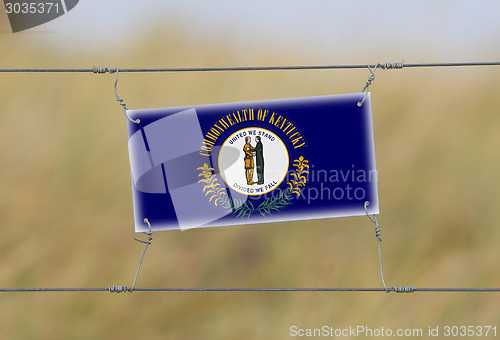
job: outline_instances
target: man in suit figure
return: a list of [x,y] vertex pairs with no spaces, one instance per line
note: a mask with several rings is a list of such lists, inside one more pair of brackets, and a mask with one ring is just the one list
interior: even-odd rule
[[256,145],[254,149],[253,150],[255,153],[255,159],[258,181],[257,179],[257,184],[264,184],[264,164],[263,149],[263,145],[261,141],[261,137],[260,136],[256,136]]
[[244,158],[245,172],[247,183],[248,185],[252,185],[256,183],[253,181],[254,165],[253,152],[254,150],[251,144],[251,136],[250,138],[249,136],[245,138],[245,144],[243,148],[244,154]]

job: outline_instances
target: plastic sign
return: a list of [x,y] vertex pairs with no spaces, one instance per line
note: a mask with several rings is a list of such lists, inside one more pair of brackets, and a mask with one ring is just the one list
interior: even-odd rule
[[140,119],[140,124],[128,122],[129,151],[136,232],[147,231],[143,218],[148,218],[154,230],[167,230],[313,219],[361,215],[365,215],[364,204],[368,200],[370,214],[378,214],[377,175],[376,171],[370,99],[369,94],[363,106],[357,106],[365,94],[343,95],[249,102],[142,110],[130,110],[126,113],[133,119]]

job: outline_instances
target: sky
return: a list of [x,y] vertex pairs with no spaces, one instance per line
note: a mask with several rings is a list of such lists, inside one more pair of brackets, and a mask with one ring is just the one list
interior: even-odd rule
[[155,27],[165,30],[164,34],[174,38],[177,32],[171,27],[176,27],[189,32],[194,42],[226,41],[237,49],[255,50],[268,48],[283,49],[292,46],[304,50],[320,51],[326,55],[356,55],[363,62],[363,55],[375,50],[394,57],[394,61],[417,55],[437,61],[499,60],[500,22],[498,18],[500,2],[496,0],[485,0],[469,1],[464,0],[416,1],[391,0],[369,1],[364,0],[318,1],[271,1],[255,0],[251,2],[222,0],[218,1],[154,0],[135,1],[129,0],[112,1],[92,0],[80,0],[79,4],[67,14],[53,21],[17,35],[36,35],[36,40],[64,50],[99,49],[127,44],[131,45],[139,43]]

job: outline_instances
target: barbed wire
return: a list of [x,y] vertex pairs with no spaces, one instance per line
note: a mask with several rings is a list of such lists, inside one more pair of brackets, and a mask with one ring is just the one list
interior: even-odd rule
[[104,67],[82,68],[9,68],[0,69],[0,72],[9,73],[14,73],[18,72],[23,73],[82,73],[112,73],[116,71],[122,72],[206,72],[229,71],[257,71],[280,70],[317,70],[340,69],[362,69],[378,67],[384,69],[418,68],[431,67],[456,67],[479,66],[500,66],[500,62],[458,62],[436,63],[410,63],[399,62],[395,63],[356,64],[332,65],[310,65],[288,66],[247,66],[225,67],[189,67],[167,68],[128,68]]
[[[134,287],[133,292],[387,292],[384,288],[174,288],[142,288]],[[0,288],[0,293],[19,292],[112,292],[116,293],[127,292],[132,292],[130,287],[119,286],[112,286],[105,288]],[[393,290],[393,292],[400,293],[410,293],[421,292],[425,293],[434,292],[495,292],[500,293],[500,288],[427,288],[405,287],[399,287],[406,289]]]

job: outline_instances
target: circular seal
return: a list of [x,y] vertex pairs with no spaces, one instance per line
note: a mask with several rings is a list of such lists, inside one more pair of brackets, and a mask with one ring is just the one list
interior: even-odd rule
[[[243,194],[256,196],[265,194],[279,187],[287,175],[289,164],[289,157],[287,148],[281,139],[274,133],[266,129],[258,127],[249,127],[237,131],[228,137],[221,146],[218,158],[218,162],[219,170],[224,180],[229,188]],[[234,163],[235,153],[239,155]]]

